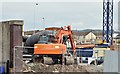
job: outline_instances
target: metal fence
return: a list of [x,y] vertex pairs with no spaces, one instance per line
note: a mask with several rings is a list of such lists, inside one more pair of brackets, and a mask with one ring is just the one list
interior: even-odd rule
[[[105,51],[106,50],[92,50],[94,49],[90,50],[85,50],[77,49],[76,51],[77,59],[77,63],[80,64],[91,64],[98,65],[98,63],[96,61],[100,59],[104,59]],[[72,50],[67,50],[67,52],[72,53]],[[90,63],[93,61],[94,61],[94,63]]]
[[[27,47],[21,46],[18,46],[14,47],[14,61],[13,59],[14,63],[13,70],[14,73],[18,72],[22,72],[26,70],[27,68],[27,71],[31,70],[30,65],[29,66],[28,63],[30,64],[30,62],[32,62],[35,60],[32,60],[33,56],[33,54],[26,54],[24,53],[23,55],[23,50],[25,53],[26,48],[27,50],[32,49],[34,50],[34,47]],[[77,57],[76,56],[77,61],[77,65],[85,65],[92,64],[96,66],[98,65],[98,58],[99,60],[102,56],[102,59],[104,59],[105,50],[83,50],[77,49],[76,53]],[[65,61],[64,56],[65,58],[65,54],[62,54],[62,64],[60,69],[62,70],[60,71],[64,70],[63,65],[66,65],[64,63]],[[66,51],[72,54],[72,51],[73,50],[69,49]],[[50,61],[54,61],[50,58],[48,60]],[[34,64],[31,64],[33,66],[34,65],[36,65],[36,63],[32,63]],[[39,60],[37,61],[41,62],[44,60]],[[59,60],[57,59],[56,59],[54,60]],[[86,55],[91,55],[89,56]],[[46,55],[45,57],[47,57]],[[60,63],[60,60],[59,61]]]
[[33,50],[33,47],[27,47],[19,46],[15,46],[14,49],[14,54],[13,58],[14,56],[13,63],[13,70],[14,74],[17,72],[23,72],[23,66],[26,66],[28,69],[27,65],[28,64],[24,62],[23,54],[23,50],[26,49],[31,49],[32,48]]

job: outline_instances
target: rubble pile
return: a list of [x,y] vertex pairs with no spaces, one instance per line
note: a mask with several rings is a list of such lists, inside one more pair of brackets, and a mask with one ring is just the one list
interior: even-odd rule
[[[102,68],[97,68],[96,66],[92,65],[62,65],[58,64],[54,65],[48,65],[40,63],[29,63],[28,66],[29,71],[28,69],[29,72],[31,69],[31,72],[89,72],[87,73],[92,72],[102,72],[103,71]],[[26,72],[27,69],[24,68],[24,72]]]

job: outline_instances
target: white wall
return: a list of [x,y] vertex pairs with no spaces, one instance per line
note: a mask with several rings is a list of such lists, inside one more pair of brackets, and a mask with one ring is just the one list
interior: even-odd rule
[[92,39],[96,39],[96,36],[91,32],[85,36],[85,39],[88,40]]

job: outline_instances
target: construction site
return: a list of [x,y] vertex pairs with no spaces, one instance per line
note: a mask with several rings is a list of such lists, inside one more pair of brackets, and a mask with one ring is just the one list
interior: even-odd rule
[[[120,58],[120,30],[119,28],[117,32],[113,29],[114,23],[113,24],[114,17],[113,19],[114,13],[113,15],[114,1],[112,0],[103,0],[102,2],[101,0],[102,7],[101,11],[102,10],[101,14],[102,18],[102,25],[101,23],[102,30],[84,29],[86,30],[77,30],[77,27],[74,27],[74,25],[68,25],[70,24],[64,26],[62,25],[58,25],[61,27],[51,26],[50,27],[45,24],[47,22],[45,18],[43,16],[42,21],[43,29],[25,30],[24,28],[26,24],[24,24],[28,21],[24,20],[16,20],[18,19],[0,21],[0,70],[0,74],[4,74],[31,73],[45,74],[52,73],[77,73],[94,74],[92,73],[99,74],[110,73],[115,74],[119,74],[120,72],[120,68],[119,70],[120,64],[119,60]],[[33,24],[35,27],[35,16],[37,16],[37,10],[36,8],[36,13],[34,9],[34,24]],[[39,5],[39,3],[35,3],[35,7]],[[120,6],[120,2],[119,1],[118,6]],[[118,14],[120,10],[118,7]],[[119,16],[118,18],[118,25],[119,23]]]

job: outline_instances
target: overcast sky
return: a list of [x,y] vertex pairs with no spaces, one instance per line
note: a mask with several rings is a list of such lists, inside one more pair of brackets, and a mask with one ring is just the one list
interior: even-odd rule
[[[102,2],[96,2],[95,0],[91,0],[92,2],[87,1],[89,0],[82,0],[79,2],[56,2],[53,0],[51,1],[53,2],[48,2],[48,0],[44,0],[47,2],[45,2],[42,0],[39,3],[37,0],[34,2],[27,2],[29,0],[26,0],[26,2],[16,2],[13,0],[13,2],[9,2],[6,0],[4,0],[5,2],[0,3],[0,9],[3,9],[1,10],[0,11],[0,16],[2,16],[2,18],[0,20],[17,19],[23,19],[25,23],[24,24],[24,30],[42,29],[43,29],[43,27],[61,26],[72,25],[72,29],[82,30],[85,29],[102,29]],[[118,12],[117,2],[114,2],[114,30],[118,30],[118,24],[117,20]],[[45,23],[43,23],[43,19],[42,21],[43,16],[45,19]],[[35,5],[36,1],[38,4],[38,6]],[[42,25],[46,24],[45,25],[45,26]],[[59,0],[55,0],[57,1]],[[97,0],[99,1],[101,0]]]

